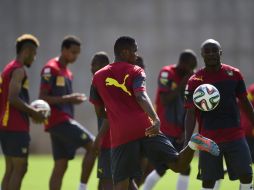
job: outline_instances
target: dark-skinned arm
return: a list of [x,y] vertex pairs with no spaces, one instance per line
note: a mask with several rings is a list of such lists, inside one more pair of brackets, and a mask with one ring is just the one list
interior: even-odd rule
[[154,109],[150,99],[146,92],[147,91],[137,91],[139,92],[135,92],[135,94],[136,100],[141,107],[147,114],[153,122],[151,127],[147,128],[145,134],[145,135],[150,137],[159,134],[160,130],[160,122],[159,118]]
[[99,130],[94,142],[94,148],[95,152],[98,152],[100,150],[100,146],[102,138],[107,132],[109,129],[109,124],[105,110],[104,106],[100,106],[94,105],[95,111],[98,119],[99,118],[103,118],[102,126],[100,128],[100,130]]
[[35,109],[21,99],[19,96],[20,91],[22,86],[22,82],[25,77],[25,73],[23,69],[22,68],[18,68],[13,71],[9,86],[9,90],[8,95],[9,93],[8,99],[10,103],[10,105],[21,111],[26,113],[30,116],[37,122],[43,122],[45,119],[45,117],[41,110],[37,110]]
[[73,93],[68,95],[58,96],[53,96],[49,95],[49,90],[45,89],[41,89],[40,91],[39,98],[44,100],[50,104],[61,104],[68,103],[75,104],[79,104],[86,100],[86,98],[84,94],[78,93]]
[[162,105],[164,105],[164,106],[169,104],[173,102],[184,90],[188,80],[192,74],[191,72],[190,74],[186,75],[182,80],[178,86],[174,89],[169,92],[171,93],[166,92],[162,92],[160,93],[160,97]]
[[253,107],[251,103],[247,97],[248,96],[244,96],[244,97],[239,98],[239,102],[242,109],[245,113],[249,119],[249,120],[254,128],[254,112]]
[[192,135],[195,128],[196,121],[196,117],[195,108],[190,108],[186,110],[185,121],[185,140],[184,145],[186,146],[191,138]]

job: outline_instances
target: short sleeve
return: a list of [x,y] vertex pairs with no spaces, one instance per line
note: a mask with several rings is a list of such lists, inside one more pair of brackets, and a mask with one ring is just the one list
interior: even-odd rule
[[99,94],[97,90],[95,85],[93,83],[90,88],[90,95],[89,100],[92,104],[97,105],[103,105],[103,103],[102,99]]
[[185,97],[184,100],[184,107],[188,109],[189,108],[193,108],[194,106],[193,98],[193,94],[195,90],[198,85],[196,81],[192,78],[196,78],[195,77],[191,77],[188,82],[185,88],[184,97]]
[[46,67],[42,69],[41,76],[41,89],[51,90],[53,81],[53,73],[52,68],[48,67]]
[[176,87],[176,85],[173,80],[173,77],[169,71],[162,70],[159,75],[158,80],[158,88],[159,92],[170,92],[170,91],[175,89]]
[[236,95],[239,99],[240,98],[244,96],[247,96],[247,92],[245,83],[243,78],[240,72],[237,72],[237,78],[238,82],[236,88]]
[[146,91],[146,75],[143,69],[141,67],[136,73],[136,74],[133,81],[133,86],[132,84],[133,90],[134,92],[141,91]]

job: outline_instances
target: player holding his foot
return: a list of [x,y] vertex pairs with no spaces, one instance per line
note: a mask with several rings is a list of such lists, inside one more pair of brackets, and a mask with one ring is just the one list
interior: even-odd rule
[[[192,50],[188,49],[182,52],[179,57],[179,60],[177,64],[164,66],[161,70],[158,79],[158,87],[156,99],[156,111],[160,119],[161,123],[161,130],[169,139],[173,145],[178,151],[182,151],[184,140],[184,119],[185,115],[184,100],[184,90],[187,82],[189,78],[192,74],[197,65],[197,61],[195,53]],[[148,175],[145,181],[143,190],[151,190],[165,173],[167,169],[163,167],[158,167]],[[190,167],[185,171],[180,173],[178,178],[176,190],[187,190],[189,181]]]
[[[111,138],[112,153],[111,157],[112,161],[112,171],[115,190],[127,190],[129,186],[129,181],[140,174],[140,159],[142,151],[154,165],[164,165],[176,172],[184,171],[189,165],[193,157],[194,150],[203,149],[214,155],[219,155],[219,150],[216,143],[197,134],[193,135],[188,144],[179,154],[166,136],[160,133],[160,121],[146,92],[146,87],[145,82],[146,76],[143,69],[134,65],[137,57],[137,45],[134,38],[124,36],[117,39],[114,46],[115,62],[103,68],[95,73],[92,84],[90,96],[90,101],[94,104],[96,113],[100,117],[104,118],[102,127],[109,123]],[[107,114],[104,112],[106,107]]]
[[[222,179],[224,175],[223,164],[223,158],[224,156],[229,176],[231,180],[239,179],[241,184],[240,185],[240,190],[247,190],[252,189],[252,177],[251,158],[248,146],[244,136],[244,132],[240,125],[239,109],[237,103],[237,99],[238,99],[244,110],[254,125],[254,113],[251,104],[247,98],[245,83],[239,70],[231,66],[221,63],[221,58],[222,50],[219,42],[212,39],[209,39],[201,44],[201,54],[205,63],[205,67],[196,72],[188,81],[185,94],[186,94],[186,106],[187,110],[185,122],[186,138],[186,143],[190,139],[195,127],[196,118],[199,124],[200,135],[201,134],[215,141],[218,145],[220,149],[220,155],[216,157],[203,151],[200,152],[199,159],[199,174],[198,176],[202,181],[203,190],[213,190],[216,180]],[[196,108],[193,103],[192,96],[195,89],[201,84],[204,84],[207,83],[214,85],[220,92],[220,103],[214,110],[206,112],[201,111]]]

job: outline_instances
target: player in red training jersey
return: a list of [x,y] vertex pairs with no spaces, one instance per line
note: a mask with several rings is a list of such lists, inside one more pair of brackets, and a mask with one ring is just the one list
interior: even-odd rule
[[43,99],[49,103],[51,107],[51,114],[45,127],[45,129],[50,135],[54,160],[54,166],[50,180],[50,190],[60,190],[62,182],[62,180],[68,165],[68,161],[74,158],[76,149],[80,147],[86,149],[86,153],[83,159],[82,167],[79,190],[86,190],[88,180],[94,164],[95,156],[93,152],[93,135],[81,125],[81,124],[74,120],[74,105],[80,104],[84,102],[86,98],[84,94],[78,93],[74,93],[72,87],[72,82],[73,76],[71,71],[66,67],[75,62],[80,52],[80,48],[81,44],[78,38],[74,36],[66,36],[63,41],[61,47],[61,56],[51,59],[43,68],[41,74],[41,79],[40,98]]
[[[111,155],[110,157],[111,152],[110,139],[110,134],[108,129],[104,136],[102,137],[100,142],[98,142],[100,147],[100,149],[98,155],[98,156],[97,177],[99,178],[98,189],[99,190],[109,189],[113,189],[112,175],[111,170]],[[110,63],[108,56],[105,52],[97,52],[93,57],[91,63],[91,71],[93,75],[99,70]],[[102,124],[103,118],[98,117],[97,119],[98,123],[98,132],[100,129]]]
[[[178,151],[182,151],[184,140],[184,119],[185,115],[184,100],[184,90],[187,82],[189,78],[192,74],[197,65],[197,61],[196,54],[192,50],[188,49],[180,53],[178,64],[165,66],[161,69],[158,80],[158,86],[156,100],[156,111],[160,119],[161,123],[161,130],[169,139],[173,145]],[[143,190],[151,190],[159,180],[166,172],[166,168],[160,167],[150,173],[146,179]],[[176,190],[187,190],[189,181],[190,169],[189,167],[187,170],[179,174]]]
[[[250,151],[252,159],[252,163],[254,163],[254,131],[252,123],[249,121],[248,117],[243,110],[241,106],[241,124],[245,132],[247,142],[249,146]],[[248,94],[247,96],[253,107],[254,105],[254,84],[251,84],[248,88],[247,90]]]
[[[221,63],[221,58],[222,50],[219,42],[212,39],[209,39],[201,44],[201,54],[205,63],[205,67],[196,72],[188,81],[185,94],[186,96],[186,101],[185,105],[187,109],[185,123],[186,137],[186,141],[189,140],[194,130],[196,117],[199,124],[199,130],[201,134],[215,141],[218,145],[221,151],[220,155],[217,157],[212,156],[204,152],[200,152],[199,159],[199,173],[198,178],[202,180],[203,189],[212,190],[216,180],[222,179],[224,175],[223,166],[223,156],[225,159],[227,168],[230,179],[233,180],[239,179],[241,183],[239,188],[242,190],[252,189],[252,177],[251,158],[246,140],[244,136],[244,132],[240,125],[240,120],[239,109],[237,103],[237,99],[238,99],[244,110],[253,124],[254,124],[254,115],[252,106],[247,97],[246,89],[244,81],[240,72],[237,68]],[[206,112],[201,111],[196,108],[193,103],[192,96],[195,89],[201,84],[204,84],[207,83],[214,85],[220,92],[220,101],[218,106],[214,110]]]
[[25,34],[16,39],[16,58],[8,64],[6,65],[1,74],[0,81],[0,141],[5,159],[6,168],[1,185],[2,189],[14,190],[18,190],[21,188],[22,180],[27,170],[30,138],[29,133],[29,116],[33,118],[34,121],[41,122],[45,119],[42,113],[29,105],[29,85],[25,67],[30,67],[33,63],[36,55],[36,51],[39,45],[37,38],[29,34]]
[[111,155],[112,173],[115,190],[128,190],[130,179],[134,178],[140,175],[140,162],[141,154],[143,154],[155,165],[164,165],[176,172],[185,171],[193,157],[194,150],[202,149],[215,155],[219,155],[219,150],[216,144],[209,139],[205,138],[198,134],[193,135],[187,146],[179,153],[178,153],[164,134],[160,133],[160,121],[146,92],[146,87],[145,82],[146,76],[143,69],[135,65],[137,56],[137,45],[134,39],[130,37],[124,36],[117,39],[114,46],[115,61],[96,72],[94,76],[90,94],[90,101],[94,104],[96,113],[99,117],[103,117],[102,129],[109,123],[112,150]]

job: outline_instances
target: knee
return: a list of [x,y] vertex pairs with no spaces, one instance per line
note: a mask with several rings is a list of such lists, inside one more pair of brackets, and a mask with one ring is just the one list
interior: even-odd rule
[[212,188],[210,189],[214,188],[216,181],[212,180],[205,180],[201,182],[203,183],[202,184],[203,188]]
[[246,174],[241,176],[240,175],[239,179],[242,184],[245,184],[252,183],[253,176],[251,175],[253,174]]
[[191,167],[189,166],[188,168],[181,172],[180,171],[181,175],[188,176],[189,176],[191,171]]
[[14,164],[13,169],[14,173],[18,174],[23,175],[27,172],[28,168],[28,163],[26,162],[21,162]]
[[67,171],[68,165],[68,161],[66,160],[57,160],[59,161],[55,161],[54,168],[54,172],[59,173],[57,174],[61,174],[65,173],[66,169]]

